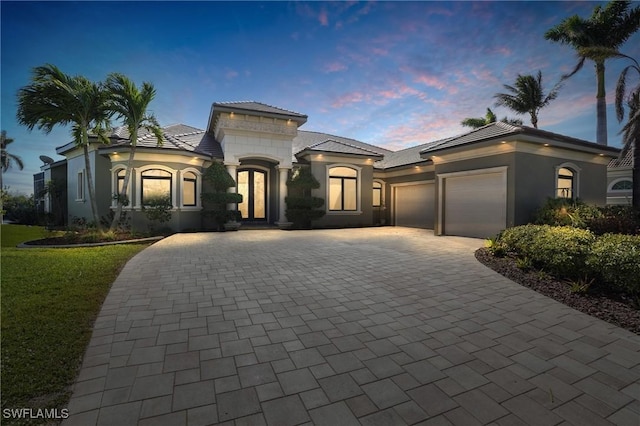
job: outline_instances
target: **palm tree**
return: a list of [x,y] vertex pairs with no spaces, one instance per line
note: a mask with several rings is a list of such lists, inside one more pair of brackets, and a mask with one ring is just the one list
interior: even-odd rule
[[[488,107],[485,117],[473,118],[465,118],[461,123],[462,126],[469,127],[476,129],[495,122],[497,121],[497,117],[493,111]],[[503,117],[500,121],[513,125],[518,126],[523,125],[522,120],[513,118]]]
[[604,7],[596,6],[590,18],[584,19],[576,15],[567,18],[556,26],[548,30],[545,34],[545,39],[569,45],[575,49],[579,57],[579,62],[571,73],[564,75],[563,79],[569,78],[580,70],[587,59],[594,61],[596,70],[597,84],[596,104],[597,110],[597,130],[596,139],[598,144],[607,145],[607,125],[605,79],[605,61],[610,57],[601,55],[600,51],[591,49],[600,47],[618,51],[627,39],[640,28],[640,6],[629,10],[631,1],[612,1]]
[[10,153],[6,150],[8,145],[14,142],[14,138],[8,138],[5,130],[2,130],[0,134],[0,149],[1,147],[0,156],[1,171],[0,176],[0,189],[4,188],[3,187],[2,180],[2,176],[8,169],[12,167],[14,162],[21,171],[24,167],[24,163],[20,157]]
[[106,84],[110,95],[109,109],[115,113],[118,119],[122,119],[129,132],[130,145],[129,156],[122,189],[116,188],[119,192],[116,197],[117,203],[117,208],[109,230],[114,230],[119,223],[123,207],[127,201],[127,190],[130,179],[137,142],[139,129],[144,129],[154,134],[160,146],[163,141],[162,131],[155,116],[147,113],[147,108],[155,96],[156,92],[152,84],[144,81],[140,89],[127,77],[118,73],[112,73],[107,78]]
[[83,149],[88,190],[93,219],[96,227],[101,228],[95,194],[89,154],[90,134],[100,142],[108,144],[107,132],[109,128],[109,111],[105,109],[107,97],[102,84],[92,82],[82,76],[69,76],[53,65],[47,64],[34,69],[31,83],[18,91],[18,104],[17,119],[20,124],[27,126],[30,131],[35,127],[49,134],[56,125],[71,125],[71,131],[75,145]]
[[514,86],[506,85],[502,85],[511,93],[499,93],[494,96],[496,106],[504,106],[519,114],[530,113],[531,123],[534,128],[538,129],[538,115],[539,111],[557,97],[560,88],[560,84],[556,84],[549,93],[545,95],[542,83],[542,75],[540,70],[536,76],[518,74]]
[[621,131],[623,138],[623,148],[620,154],[620,158],[624,158],[631,149],[633,153],[632,179],[633,183],[632,192],[632,202],[634,207],[640,208],[640,82],[627,93],[626,89],[629,72],[635,71],[640,78],[640,65],[634,58],[626,57],[634,62],[624,68],[619,77],[616,87],[616,99],[615,104],[618,121],[621,123],[625,116],[624,106],[625,100],[629,110],[627,122]]

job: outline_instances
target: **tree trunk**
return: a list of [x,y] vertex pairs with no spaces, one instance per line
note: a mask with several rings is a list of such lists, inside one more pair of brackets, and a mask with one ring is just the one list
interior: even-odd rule
[[537,126],[538,120],[537,115],[535,113],[531,113],[531,121],[532,125],[535,129],[539,128]]
[[604,145],[608,145],[607,125],[607,121],[605,79],[605,66],[604,61],[598,61],[596,64],[597,86],[597,96],[596,94],[597,102],[597,129],[596,140],[598,144]]
[[[117,205],[116,209],[115,214],[110,227],[110,231],[114,231],[118,225],[120,221],[120,217],[122,213],[124,202],[127,198],[127,191],[132,172],[134,158],[136,145],[135,142],[137,138],[137,132],[130,135],[131,141],[130,152],[124,179],[123,183],[123,187],[122,191],[117,198]],[[116,194],[119,189],[117,186],[117,179],[116,182]]]
[[83,146],[85,165],[85,170],[90,203],[92,212],[93,220],[98,231],[102,232],[102,228],[99,217],[98,212],[97,204],[95,196],[95,191],[91,169],[91,165],[90,161],[88,145],[89,145],[88,137],[86,127],[82,129]]
[[633,144],[632,148],[633,152],[632,185],[632,206],[640,210],[640,147],[638,146],[640,141],[636,139]]

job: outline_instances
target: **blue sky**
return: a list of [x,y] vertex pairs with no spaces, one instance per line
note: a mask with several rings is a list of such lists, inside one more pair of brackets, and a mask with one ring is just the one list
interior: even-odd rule
[[[543,73],[543,81],[548,89],[578,62],[571,48],[544,40],[543,33],[572,14],[589,17],[597,2],[160,2],[1,2],[0,6],[1,26],[1,126],[15,142],[9,147],[26,162],[24,171],[10,170],[3,179],[13,192],[32,193],[32,176],[42,164],[38,157],[44,154],[59,160],[54,148],[70,141],[69,128],[60,128],[48,135],[19,126],[15,118],[17,89],[29,83],[32,68],[50,62],[69,74],[80,74],[98,82],[111,72],[122,72],[139,84],[147,80],[155,85],[158,93],[150,108],[162,125],[182,123],[205,129],[212,102],[254,100],[309,115],[308,121],[301,129],[332,133],[396,150],[465,132],[459,123],[463,118],[484,116],[487,107],[492,107],[499,117],[514,115],[503,108],[493,108],[493,95],[515,80],[517,74]],[[595,73],[591,62],[581,72],[566,82],[557,100],[539,114],[539,128],[594,142],[595,138]],[[607,67],[609,145],[619,146],[620,136],[612,105],[615,82],[624,62],[612,61]],[[635,34],[621,50],[627,54],[640,59],[640,34]],[[529,125],[529,116],[520,117]]]

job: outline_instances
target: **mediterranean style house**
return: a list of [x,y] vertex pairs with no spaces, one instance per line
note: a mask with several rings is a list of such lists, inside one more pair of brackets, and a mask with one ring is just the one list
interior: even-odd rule
[[[485,238],[507,227],[527,223],[548,197],[578,197],[588,203],[602,205],[607,201],[607,166],[618,154],[618,149],[528,127],[496,122],[461,135],[397,151],[393,151],[349,138],[299,129],[308,120],[305,115],[257,102],[213,103],[206,130],[180,124],[164,127],[164,142],[160,147],[152,134],[141,134],[137,143],[133,173],[128,190],[130,204],[126,207],[136,227],[146,226],[142,207],[150,197],[161,195],[169,197],[173,206],[170,227],[176,231],[203,229],[201,194],[203,171],[214,162],[221,162],[236,180],[237,187],[231,189],[243,195],[243,202],[238,205],[244,222],[285,227],[288,223],[286,216],[287,179],[293,167],[309,167],[320,185],[312,194],[325,200],[325,215],[314,223],[314,227],[340,227],[390,225],[433,229],[436,235],[454,235]],[[46,157],[41,173],[34,178],[41,184],[48,181],[63,182],[61,201],[58,206],[49,198],[45,204],[48,212],[58,210],[67,223],[74,218],[91,218],[83,151],[70,143],[56,149],[65,159],[55,162]],[[114,131],[109,145],[91,143],[90,150],[93,178],[100,215],[106,215],[116,207],[112,196],[123,183],[130,142],[123,128]]]

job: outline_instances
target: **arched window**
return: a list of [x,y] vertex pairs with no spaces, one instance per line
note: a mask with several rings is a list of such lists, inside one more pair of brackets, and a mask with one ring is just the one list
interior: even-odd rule
[[374,181],[373,184],[373,207],[380,207],[382,204],[382,183],[380,182]]
[[191,172],[185,172],[183,175],[183,183],[182,196],[183,206],[196,206],[197,202],[197,177],[195,173]]
[[358,171],[349,167],[341,166],[338,166],[329,168],[329,211],[357,211],[358,207],[358,192],[357,194]]
[[150,200],[161,198],[168,198],[170,203],[172,199],[172,173],[158,169],[150,169],[142,172],[141,175],[141,199],[143,204],[148,204]]
[[123,192],[126,169],[122,169],[118,170],[116,175],[117,185],[117,193],[120,194]]
[[616,182],[611,186],[611,191],[627,191],[632,190],[633,186],[632,180],[627,179],[623,179]]
[[557,178],[557,191],[556,196],[560,198],[574,198],[576,195],[575,185],[576,179],[576,175],[575,171],[567,167],[562,167],[558,169]]

